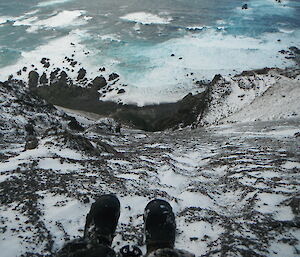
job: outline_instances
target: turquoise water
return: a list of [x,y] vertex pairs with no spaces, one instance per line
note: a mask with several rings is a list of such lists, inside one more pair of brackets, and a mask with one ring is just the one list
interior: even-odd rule
[[[0,0],[0,80],[24,65],[39,62],[40,57],[49,56],[56,67],[61,65],[64,54],[72,54],[72,46],[67,38],[77,44],[81,50],[90,53],[86,55],[80,55],[77,47],[75,56],[88,68],[104,66],[119,73],[124,83],[131,84],[133,88],[147,88],[151,87],[164,88],[186,88],[186,72],[192,72],[200,78],[210,78],[216,73],[228,73],[233,71],[268,66],[286,67],[293,64],[277,52],[292,46],[299,47],[300,9],[300,2],[296,0],[284,1],[280,4],[273,0],[249,0],[245,1],[233,0],[109,0],[46,0],[8,1]],[[248,10],[242,10],[241,6],[247,2]],[[170,54],[175,54],[176,58],[170,59]],[[183,57],[181,62],[177,57]],[[54,41],[62,39],[59,43]]]

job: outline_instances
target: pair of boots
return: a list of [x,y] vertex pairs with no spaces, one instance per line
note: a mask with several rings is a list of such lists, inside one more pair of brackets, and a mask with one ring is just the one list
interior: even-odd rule
[[[117,196],[110,194],[100,196],[92,206],[86,218],[86,222],[84,232],[84,238],[82,239],[75,240],[65,245],[58,254],[59,257],[117,257],[116,253],[110,248],[114,237],[120,213],[120,203]],[[178,250],[174,250],[175,236],[176,229],[175,216],[169,203],[163,200],[156,199],[148,203],[145,209],[144,216],[145,232],[147,253],[146,256],[163,256],[170,257],[193,256]],[[126,246],[120,249],[119,256],[126,257],[137,257],[142,255],[140,248]]]

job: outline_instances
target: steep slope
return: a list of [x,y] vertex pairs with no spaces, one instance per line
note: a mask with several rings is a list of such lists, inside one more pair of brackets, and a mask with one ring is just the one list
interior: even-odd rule
[[[67,240],[82,235],[86,213],[94,199],[100,194],[106,192],[116,193],[120,197],[122,211],[116,237],[113,244],[116,250],[129,242],[139,244],[144,251],[142,212],[148,201],[156,197],[168,199],[176,212],[177,224],[177,246],[193,252],[198,256],[295,256],[300,252],[299,172],[300,168],[299,133],[300,119],[232,125],[151,133],[124,128],[121,135],[108,131],[96,129],[100,123],[76,115],[76,117],[84,131],[70,129],[70,119],[74,124],[74,119],[46,103],[23,88],[19,81],[0,85],[1,156],[0,171],[0,238],[0,246],[3,256],[51,256]],[[38,145],[34,150],[24,150],[26,135],[25,127],[29,120],[34,121]]]

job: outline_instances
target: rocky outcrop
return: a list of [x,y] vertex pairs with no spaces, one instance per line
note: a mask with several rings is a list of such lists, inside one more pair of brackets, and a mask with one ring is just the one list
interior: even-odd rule
[[86,70],[83,68],[81,68],[78,72],[77,80],[82,80],[86,75]]
[[94,90],[99,90],[105,86],[107,85],[106,79],[102,76],[98,76],[92,81],[91,86]]
[[118,74],[114,73],[113,73],[109,75],[109,79],[107,80],[111,81],[116,79],[120,76]]
[[31,87],[31,89],[36,87],[38,86],[39,78],[39,74],[35,71],[30,71],[28,75],[28,84],[30,89]]

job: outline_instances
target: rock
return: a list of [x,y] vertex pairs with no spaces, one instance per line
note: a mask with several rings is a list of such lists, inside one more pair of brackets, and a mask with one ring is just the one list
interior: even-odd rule
[[175,55],[176,54],[171,54],[171,57],[174,57]]
[[47,62],[47,58],[43,57],[45,58],[42,58],[40,62],[42,63],[40,64],[45,64]]
[[26,72],[27,71],[27,67],[23,67],[22,70],[24,72]]
[[76,67],[74,66],[77,65],[77,61],[71,61],[70,64],[72,67]]
[[77,118],[71,117],[69,118],[70,120],[69,124],[68,122],[68,127],[73,130],[80,131],[84,131],[84,129],[76,119]]
[[19,76],[23,73],[22,72],[20,69],[17,73],[18,77]]
[[48,62],[44,64],[43,67],[45,68],[49,68],[50,67],[50,63]]
[[119,77],[119,75],[115,73],[113,73],[109,75],[109,79],[107,80],[111,81],[114,80]]
[[99,68],[100,73],[101,72],[104,72],[106,70],[105,67],[101,67],[103,68]]
[[107,85],[106,79],[102,76],[97,76],[92,82],[92,87],[96,90],[98,90],[102,88]]
[[293,198],[292,198],[289,204],[290,208],[291,206],[292,211],[295,215],[299,215],[300,213],[300,198],[295,197]]
[[86,74],[86,70],[83,68],[81,68],[78,72],[77,80],[82,80],[85,76]]
[[95,148],[88,139],[80,135],[75,135],[67,131],[66,131],[62,133],[61,132],[58,138],[56,139],[58,143],[59,143],[65,146],[78,151],[82,151],[88,154],[97,155],[100,153],[99,149]]
[[25,130],[28,136],[32,136],[36,134],[34,127],[33,122],[30,122],[25,125]]
[[28,80],[29,88],[33,88],[37,87],[39,78],[39,74],[35,71],[30,71],[28,75]]
[[37,148],[38,144],[38,141],[36,137],[34,136],[27,136],[26,139],[25,150],[31,150]]
[[83,200],[83,203],[88,204],[86,203],[90,203],[90,199],[87,197],[86,196]]
[[294,46],[290,47],[289,50],[290,50],[295,54],[300,55],[300,49]]
[[58,67],[57,69],[56,69],[52,72],[50,74],[50,82],[51,84],[56,82],[57,80],[58,82],[58,74],[60,70]]
[[297,132],[293,135],[297,138],[300,137],[300,132]]
[[116,127],[115,128],[115,132],[120,134],[121,132],[121,123],[117,123]]
[[43,57],[45,58],[42,58],[40,62],[41,62],[41,65],[42,63],[44,68],[49,68],[50,66],[50,62],[49,61],[50,59]]
[[39,83],[43,85],[47,85],[48,83],[48,79],[46,73],[44,72],[40,78]]
[[60,81],[65,82],[67,81],[68,76],[66,72],[65,71],[61,71],[59,78]]
[[117,93],[118,94],[126,93],[125,92],[125,90],[123,89],[119,89]]
[[281,50],[277,52],[279,52],[279,53],[283,54],[287,54],[288,52],[289,51]]
[[246,4],[245,3],[242,7],[242,9],[248,9],[248,5]]

